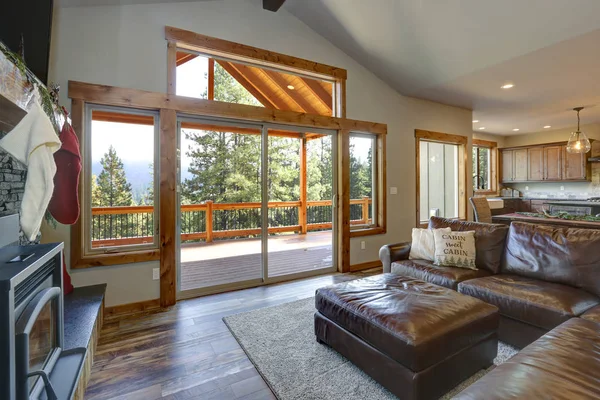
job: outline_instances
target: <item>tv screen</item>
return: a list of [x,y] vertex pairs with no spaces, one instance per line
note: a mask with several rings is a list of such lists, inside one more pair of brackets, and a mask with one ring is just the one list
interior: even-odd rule
[[49,60],[53,5],[53,0],[7,0],[6,4],[0,7],[0,40],[11,50],[18,53],[23,36],[25,62],[28,67],[43,83],[47,85]]

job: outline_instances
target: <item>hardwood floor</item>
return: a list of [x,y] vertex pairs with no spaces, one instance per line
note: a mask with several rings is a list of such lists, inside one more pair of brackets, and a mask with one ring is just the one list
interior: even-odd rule
[[181,301],[167,310],[106,320],[100,338],[89,385],[86,394],[85,399],[121,399],[133,400],[176,399],[180,400],[191,399],[248,400],[275,399],[275,397],[222,321],[224,316],[284,303],[313,296],[317,288],[331,284],[346,281],[382,272],[379,268],[352,274],[334,274]]

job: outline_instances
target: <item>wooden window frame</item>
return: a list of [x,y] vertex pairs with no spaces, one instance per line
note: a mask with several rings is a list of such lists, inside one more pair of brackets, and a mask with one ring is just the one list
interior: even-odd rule
[[[177,113],[206,117],[227,118],[240,120],[336,130],[338,134],[338,181],[336,199],[338,206],[338,272],[350,272],[349,175],[349,142],[350,132],[360,132],[378,135],[378,151],[385,152],[386,124],[317,115],[208,100],[191,98],[162,93],[69,81],[68,96],[72,99],[71,114],[74,128],[80,141],[80,146],[85,146],[85,103],[135,109],[160,111],[160,129],[159,226],[159,248],[155,250],[83,257],[82,222],[78,221],[71,229],[71,267],[75,269],[160,260],[160,303],[162,307],[176,304],[176,229],[175,218],[176,214],[177,140]],[[385,188],[385,157],[379,157],[380,187]],[[381,221],[385,224],[385,193],[380,198],[383,203]],[[81,173],[79,189],[81,197],[84,190],[83,177]]]
[[236,62],[246,63],[252,66],[269,68],[316,79],[332,81],[333,85],[333,116],[342,118],[346,117],[346,87],[347,71],[344,69],[254,47],[204,35],[173,27],[165,26],[165,38],[167,42],[167,93],[176,95],[176,62],[178,49],[206,54]]
[[458,219],[463,220],[467,220],[467,185],[469,181],[467,174],[467,164],[469,159],[468,154],[468,137],[466,136],[416,129],[415,130],[416,168],[416,227],[427,227],[427,224],[421,223],[420,196],[420,145],[421,141],[433,142],[437,143],[458,145],[458,176],[459,180],[458,187],[458,208],[459,214]]
[[[375,143],[373,191],[375,192],[375,203],[376,222],[374,225],[363,227],[358,227],[355,229],[350,228],[350,238],[384,234],[387,233],[386,222],[387,216],[387,212],[386,165],[386,135],[381,133],[377,134],[369,132],[349,131],[347,158],[348,156],[348,170],[349,168],[349,160],[350,156],[349,147],[349,138],[355,134],[362,136],[374,136]],[[350,187],[350,181],[348,177],[348,187]],[[348,219],[350,218],[349,209],[348,210]]]
[[499,169],[499,155],[498,146],[497,142],[484,140],[480,139],[472,139],[472,148],[479,147],[486,148],[490,149],[489,173],[490,179],[490,189],[486,190],[474,190],[474,195],[494,195],[498,193],[498,187],[499,177],[498,173]]

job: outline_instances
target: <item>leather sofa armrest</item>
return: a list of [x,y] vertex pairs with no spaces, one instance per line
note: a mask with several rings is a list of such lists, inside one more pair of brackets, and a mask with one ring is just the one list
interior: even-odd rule
[[402,242],[404,243],[391,244],[382,246],[379,252],[379,257],[382,262],[383,266],[383,273],[391,272],[391,263],[396,261],[408,259],[410,253],[411,243],[409,242]]

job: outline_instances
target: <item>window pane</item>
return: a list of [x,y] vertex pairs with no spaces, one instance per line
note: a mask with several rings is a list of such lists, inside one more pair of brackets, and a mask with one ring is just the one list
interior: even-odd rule
[[89,225],[91,248],[95,248],[154,243],[155,231],[154,200],[155,116],[146,114],[141,115],[101,110],[92,110],[90,141],[91,144],[89,174],[90,212]]
[[[221,59],[213,59],[207,56],[199,55],[179,50],[177,54],[176,81],[176,94],[196,98],[213,99],[219,101],[257,106],[263,106],[268,108],[324,115],[333,116],[333,83],[331,82],[297,75],[278,70]],[[211,85],[210,75],[214,75],[214,94]]]
[[473,180],[474,190],[490,190],[491,186],[490,177],[490,149],[483,147],[473,147]]
[[374,226],[378,224],[374,219],[375,212],[374,209],[376,189],[374,186],[375,181],[375,164],[373,160],[376,150],[375,144],[377,138],[364,135],[350,136],[350,219],[352,225],[365,226],[363,225]]
[[458,175],[458,145],[421,141],[420,146],[420,214],[421,222],[427,222],[430,216],[437,216],[449,218],[458,218],[458,186],[459,182]]

